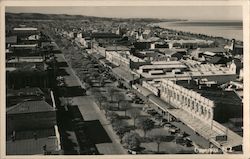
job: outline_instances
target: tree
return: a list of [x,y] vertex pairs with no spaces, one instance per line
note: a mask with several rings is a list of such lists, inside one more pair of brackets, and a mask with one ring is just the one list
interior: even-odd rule
[[132,119],[133,117],[133,122],[134,124],[133,124],[135,128],[135,120],[140,116],[140,110],[137,108],[132,108],[134,109],[130,109],[128,112],[129,115]]
[[125,111],[123,112],[125,113],[124,116],[127,116],[127,111],[131,106],[129,102],[130,101],[124,101],[126,100],[120,102],[120,109]]
[[146,135],[147,131],[152,130],[154,127],[154,121],[148,118],[140,118],[139,122],[138,123],[138,127],[142,129],[144,132],[144,138]]
[[99,77],[99,73],[95,72],[93,72],[92,71],[91,76],[95,78],[93,79],[97,79]]
[[92,91],[94,95],[95,100],[96,100],[98,105],[100,108],[101,110],[102,108],[102,103],[103,103],[107,102],[107,98],[99,92],[97,91],[93,91],[92,89]]
[[101,87],[105,85],[105,80],[103,76],[101,76],[99,80],[99,86]]
[[113,97],[116,91],[117,90],[112,87],[108,87],[107,90],[108,95],[110,95],[110,97],[111,103],[113,101]]
[[118,119],[116,119],[111,122],[113,128],[116,132],[116,133],[120,138],[124,136],[124,134],[130,131],[131,130],[128,126],[127,123],[123,120],[119,119],[119,116],[115,117],[114,115],[114,117]]
[[114,120],[112,123],[113,128],[116,132],[120,133],[118,132],[122,132],[120,131],[125,128],[126,124],[126,122],[122,120],[116,119],[118,120]]
[[166,131],[165,131],[161,129],[155,129],[151,131],[150,131],[148,135],[149,136],[156,142],[157,146],[157,152],[159,152],[160,148],[160,144],[163,142],[169,142],[173,140],[174,138],[173,136],[167,135],[166,136]]
[[114,94],[113,96],[115,99],[117,103],[117,107],[119,111],[120,108],[120,102],[125,99],[125,98],[124,94],[120,93],[116,93],[118,94]]
[[122,140],[126,145],[129,149],[137,149],[139,148],[141,143],[140,141],[140,137],[138,133],[134,132],[128,132],[127,134],[126,132]]
[[101,109],[103,109],[105,113],[105,117],[107,118],[107,114],[110,109],[111,108],[110,103],[106,102],[101,105]]
[[90,78],[86,78],[85,82],[91,87],[92,87],[92,80]]
[[107,115],[111,123],[115,123],[113,122],[119,119],[119,115],[112,111],[110,111],[110,113],[109,111]]

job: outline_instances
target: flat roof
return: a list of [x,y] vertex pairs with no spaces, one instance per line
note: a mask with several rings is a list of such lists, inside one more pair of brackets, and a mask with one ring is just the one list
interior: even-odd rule
[[222,47],[210,47],[206,48],[199,48],[196,50],[200,51],[205,52],[207,51],[215,53],[225,52],[226,50]]
[[32,27],[22,27],[20,28],[13,28],[13,30],[18,31],[37,31],[39,29]]
[[17,43],[17,36],[15,35],[13,36],[6,37],[6,43]]
[[243,102],[242,101],[237,95],[234,91],[224,91],[216,86],[214,87],[203,87],[199,88],[199,85],[196,85],[196,82],[192,80],[190,82],[186,81],[176,81],[176,84],[185,88],[189,90],[192,90],[200,94],[201,94],[201,96],[205,97],[215,102],[216,103],[223,103],[239,105]]
[[161,65],[145,65],[138,67],[141,69],[160,69],[163,68],[161,69],[174,68],[186,68],[188,67],[182,64],[176,65],[171,65],[163,64]]
[[37,47],[39,45],[37,44],[24,44],[22,45],[19,44],[15,45],[11,45],[11,47],[20,48],[27,47],[28,48],[33,47]]
[[[28,62],[21,62],[17,64],[16,67],[11,67],[13,71],[11,72],[42,72],[46,71],[47,67],[48,66],[44,63],[42,63],[38,62],[40,63]],[[12,68],[16,68],[15,70]],[[7,66],[6,68],[8,68]]]
[[6,67],[6,71],[12,72],[13,71],[17,70],[17,68],[15,67]]
[[153,61],[150,63],[154,64],[159,65],[183,65],[183,63],[179,61]]
[[[52,151],[52,155],[53,153],[53,152],[57,151],[58,145],[57,146],[58,140],[55,133],[55,129],[53,128],[46,128],[48,129],[32,130],[17,132],[15,132],[16,138],[16,140],[14,142],[12,141],[10,136],[7,136],[6,147],[6,154],[9,155],[39,155],[37,154],[43,155],[43,146],[46,145],[47,152],[48,151]],[[37,136],[37,140],[34,139],[34,134],[35,132]]]
[[182,39],[180,40],[166,40],[167,42],[172,43],[213,43],[213,41],[209,40],[196,39],[192,40],[191,39],[187,40]]
[[43,91],[39,88],[37,87],[32,87],[30,88],[22,88],[17,90],[11,89],[7,89],[6,95],[7,97],[10,96],[15,96],[30,95],[37,95],[41,96],[39,95],[44,95]]
[[119,45],[117,46],[108,46],[106,47],[106,51],[130,51],[130,48],[126,46]]
[[42,57],[38,57],[36,56],[34,57],[16,57],[13,59],[8,60],[7,63],[11,63],[24,62],[43,62],[44,61]]

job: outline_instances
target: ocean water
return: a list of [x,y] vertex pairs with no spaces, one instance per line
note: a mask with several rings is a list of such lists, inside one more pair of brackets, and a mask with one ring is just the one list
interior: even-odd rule
[[243,41],[243,26],[242,22],[238,21],[181,21],[177,22],[165,22],[153,24],[162,28],[166,28],[181,31],[190,32],[199,34],[203,34],[211,36],[215,36],[222,37],[229,39],[233,39],[233,38],[237,40]]

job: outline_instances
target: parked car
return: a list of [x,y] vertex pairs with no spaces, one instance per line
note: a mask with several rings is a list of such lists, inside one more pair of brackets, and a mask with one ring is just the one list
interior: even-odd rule
[[139,99],[141,98],[136,98],[134,101],[135,104],[143,104],[144,103],[143,100]]
[[166,121],[162,122],[162,120],[160,126],[164,126],[165,125],[170,123]]
[[128,93],[127,96],[133,99],[134,97],[135,99],[135,95],[132,93]]
[[159,113],[154,110],[149,110],[145,112],[147,112],[147,113],[153,116]]
[[147,112],[148,110],[152,110],[154,109],[148,106],[145,106],[141,109],[145,112]]
[[136,155],[137,153],[137,151],[130,149],[127,150],[129,154]]
[[162,120],[162,115],[158,114],[157,114],[154,116],[155,120],[160,121]]

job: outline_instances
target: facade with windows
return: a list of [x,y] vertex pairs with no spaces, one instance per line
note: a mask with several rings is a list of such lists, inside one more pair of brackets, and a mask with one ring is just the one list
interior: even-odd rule
[[191,115],[196,117],[207,123],[211,124],[213,119],[213,110],[214,106],[215,106],[213,101],[208,99],[204,97],[200,94],[196,92],[185,88],[175,84],[173,81],[167,80],[162,80],[162,83],[160,88],[161,92],[160,97],[165,101],[172,104],[174,106],[178,108],[182,109],[186,111]]

